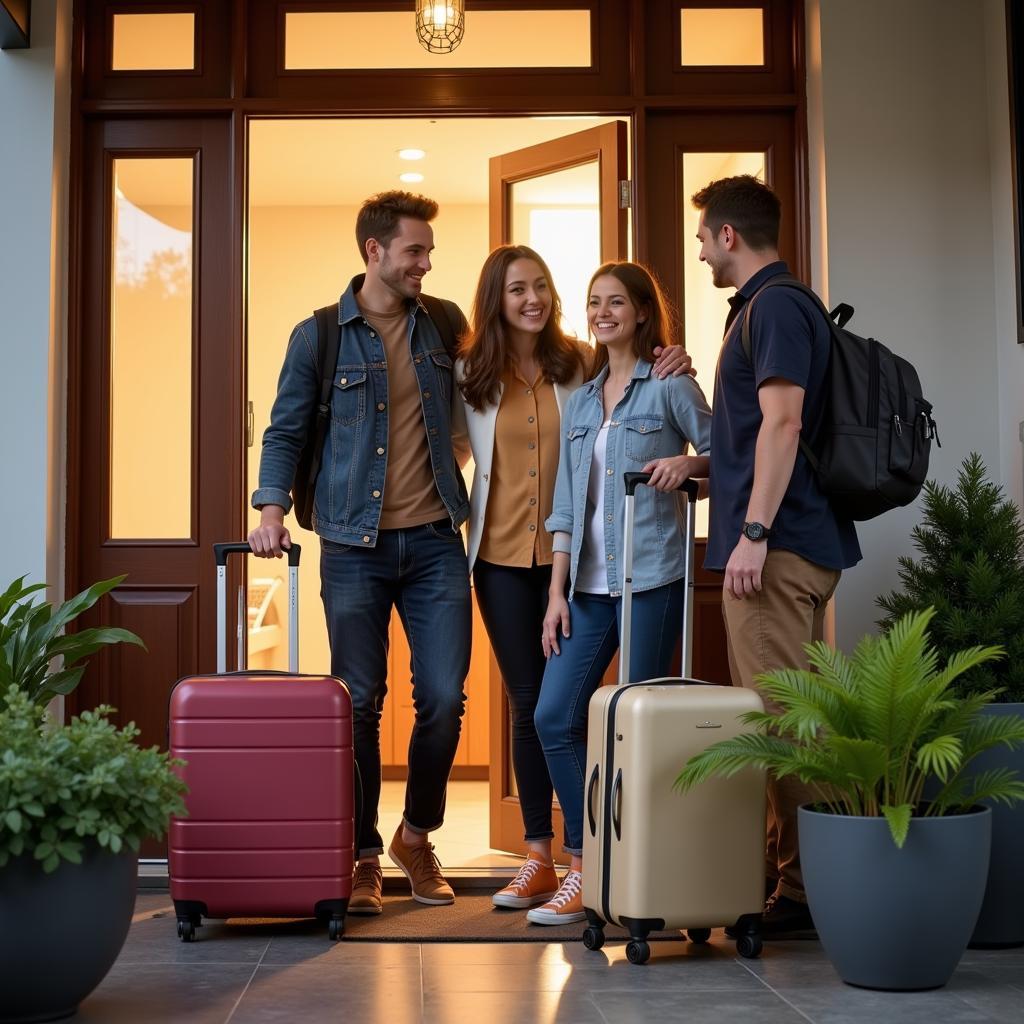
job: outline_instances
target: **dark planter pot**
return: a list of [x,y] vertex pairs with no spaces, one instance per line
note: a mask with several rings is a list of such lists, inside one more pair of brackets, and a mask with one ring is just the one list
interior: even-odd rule
[[[1002,948],[1024,945],[1024,802],[1011,805],[989,804],[992,812],[992,845],[988,879],[982,908],[969,945],[978,948]],[[1001,746],[976,757],[970,767],[980,772],[1001,768],[1014,769],[1024,780],[1024,746],[1011,750]],[[989,705],[982,714],[1007,716],[1014,715],[1024,717],[1024,704],[1019,703]]]
[[904,848],[896,848],[885,818],[865,818],[819,813],[802,806],[799,811],[799,847],[808,902],[823,948],[842,979],[851,985],[884,990],[920,990],[940,987],[949,980],[968,943],[981,906],[988,871],[992,815],[990,809],[979,807],[967,814],[912,820]]
[[137,856],[134,852],[114,855],[90,843],[79,866],[64,861],[53,874],[45,875],[37,863],[24,855],[0,869],[0,959],[0,1024],[22,1024],[60,1019],[74,1014],[80,1002],[96,988],[114,963],[124,943],[134,911],[137,882]]

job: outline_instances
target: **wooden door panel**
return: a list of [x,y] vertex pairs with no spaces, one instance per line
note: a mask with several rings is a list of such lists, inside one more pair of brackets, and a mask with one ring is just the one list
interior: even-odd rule
[[[182,674],[215,670],[215,573],[212,544],[242,535],[241,333],[237,314],[236,239],[231,200],[230,121],[227,117],[186,119],[94,121],[86,125],[82,148],[80,302],[72,334],[69,407],[67,591],[73,594],[97,580],[127,573],[126,581],[83,618],[83,625],[113,624],[132,629],[142,637],[149,651],[125,645],[96,658],[67,705],[74,713],[106,699],[118,707],[118,721],[134,720],[142,730],[142,743],[165,745],[168,691]],[[165,442],[188,447],[190,510],[181,538],[147,538],[144,519],[136,537],[112,538],[111,394],[114,161],[189,157],[194,167],[191,214],[191,365],[189,437],[161,438],[159,421],[140,420],[141,428],[153,431],[152,458],[159,467]],[[159,392],[166,369],[155,341],[142,369],[119,385],[139,390],[142,400]],[[169,496],[149,488],[137,498],[155,509]],[[148,192],[147,211],[160,202],[158,192]],[[160,189],[159,175],[153,176],[152,189]]]

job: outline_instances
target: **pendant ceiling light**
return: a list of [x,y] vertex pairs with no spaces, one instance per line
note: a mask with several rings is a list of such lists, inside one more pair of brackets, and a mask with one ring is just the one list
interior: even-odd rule
[[465,0],[416,0],[416,26],[418,38],[425,49],[432,53],[450,53],[462,42],[465,26]]

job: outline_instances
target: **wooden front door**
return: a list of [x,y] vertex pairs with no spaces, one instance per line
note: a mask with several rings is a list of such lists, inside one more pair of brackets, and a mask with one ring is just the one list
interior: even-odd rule
[[[602,262],[628,257],[627,222],[628,212],[627,127],[624,121],[615,122],[492,158],[490,165],[490,247],[508,243],[531,245],[549,262],[571,322],[581,337],[587,335],[578,322],[572,323],[572,313],[585,308],[584,289],[591,273]],[[491,757],[489,778],[490,844],[494,849],[525,853],[522,818],[512,767],[510,710],[501,674],[492,652],[490,658]],[[561,846],[562,817],[556,803],[553,819],[556,852]],[[611,666],[607,678],[614,679],[615,665]]]
[[181,675],[214,669],[215,573],[211,544],[239,536],[242,444],[240,344],[233,327],[238,283],[232,276],[239,233],[232,221],[229,119],[191,118],[178,120],[118,120],[86,122],[82,150],[83,191],[79,282],[81,319],[69,374],[69,472],[68,545],[69,577],[79,585],[125,573],[128,577],[89,615],[90,623],[121,626],[139,633],[148,650],[124,645],[96,657],[68,704],[72,714],[102,701],[117,706],[119,722],[136,721],[142,745],[166,745],[168,693]]

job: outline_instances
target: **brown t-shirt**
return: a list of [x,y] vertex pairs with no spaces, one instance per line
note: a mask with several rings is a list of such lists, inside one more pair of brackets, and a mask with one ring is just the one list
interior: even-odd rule
[[408,334],[410,314],[405,306],[392,313],[382,313],[368,309],[357,294],[356,299],[362,315],[382,339],[387,365],[388,393],[388,433],[387,450],[383,455],[387,460],[379,529],[395,529],[415,526],[446,518],[447,513],[434,479],[422,410],[419,384],[411,358]]
[[559,457],[560,418],[553,385],[541,373],[531,385],[515,370],[507,368],[502,376],[503,390],[496,420],[492,467],[485,523],[478,556],[488,562],[505,566],[526,567],[552,564],[552,537],[544,528],[544,521],[551,512]]

